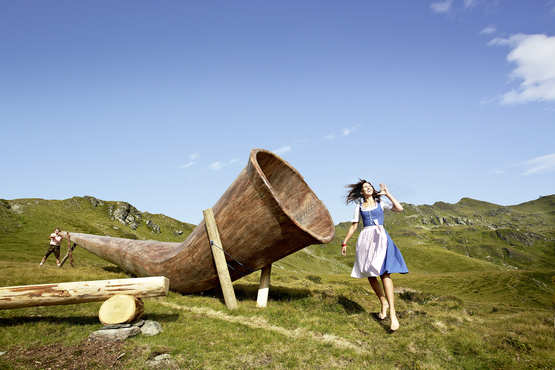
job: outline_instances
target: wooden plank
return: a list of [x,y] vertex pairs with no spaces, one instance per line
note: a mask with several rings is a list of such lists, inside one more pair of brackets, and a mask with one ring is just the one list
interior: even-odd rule
[[269,291],[270,280],[271,270],[271,263],[262,269],[257,299],[257,307],[262,308],[266,307],[268,299]]
[[[226,260],[216,223],[213,211],[210,207],[209,209],[203,211],[206,228],[211,246],[212,251],[221,287],[227,307],[230,311],[238,307]],[[212,246],[212,242],[217,245]]]
[[8,287],[0,287],[0,309],[8,309],[39,306],[62,305],[86,303],[91,302],[104,301],[118,294],[125,294],[137,297],[155,297],[167,295],[169,287],[169,280],[164,276],[155,277],[137,278],[63,283]]

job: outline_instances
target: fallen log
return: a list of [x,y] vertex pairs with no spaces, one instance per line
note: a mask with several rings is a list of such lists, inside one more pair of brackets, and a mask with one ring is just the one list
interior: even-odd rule
[[141,299],[133,296],[123,294],[119,294],[110,298],[103,303],[99,311],[99,318],[102,324],[106,325],[117,324],[130,323],[140,318],[144,312],[144,304]]
[[134,296],[140,298],[165,296],[168,292],[169,286],[169,280],[162,276],[152,277],[108,280],[78,282],[8,287],[0,287],[0,309],[8,309],[41,306],[76,304],[101,301],[105,301],[114,296],[120,294],[125,294]]

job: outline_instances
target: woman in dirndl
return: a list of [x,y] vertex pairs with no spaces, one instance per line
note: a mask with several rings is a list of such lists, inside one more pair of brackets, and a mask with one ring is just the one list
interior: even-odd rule
[[[384,210],[399,212],[403,211],[402,205],[393,197],[384,184],[380,183],[380,192],[376,191],[368,181],[360,179],[356,184],[348,185],[349,190],[346,197],[346,204],[355,203],[356,205],[352,223],[342,245],[342,254],[346,255],[347,243],[357,229],[361,217],[365,228],[360,232],[356,245],[355,260],[351,276],[355,278],[368,278],[369,282],[380,301],[381,310],[376,316],[381,320],[386,319],[388,308],[391,322],[390,328],[393,332],[399,328],[399,324],[394,305],[394,287],[390,273],[408,273],[408,269],[400,252],[383,226]],[[390,202],[382,201],[381,196],[387,197]],[[382,284],[378,281],[377,277],[381,278]]]

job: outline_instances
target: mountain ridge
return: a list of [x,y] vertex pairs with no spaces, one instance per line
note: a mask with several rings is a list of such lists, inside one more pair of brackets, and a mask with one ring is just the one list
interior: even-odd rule
[[[489,268],[498,269],[555,269],[554,249],[555,243],[555,194],[512,206],[504,206],[463,197],[458,203],[436,202],[432,205],[415,205],[404,203],[405,212],[386,212],[385,226],[405,257],[411,271],[440,273],[459,268],[481,270]],[[173,242],[183,242],[196,226],[161,214],[152,214],[140,211],[130,204],[122,201],[106,201],[90,196],[84,196],[58,200],[47,200],[36,198],[26,198],[10,200],[0,199],[0,233],[6,246],[3,251],[24,246],[31,250],[30,254],[39,255],[44,247],[44,240],[55,227],[74,232],[142,240],[148,239]],[[275,263],[276,267],[307,273],[348,273],[351,269],[357,232],[349,243],[347,259],[339,254],[340,245],[351,222],[341,222],[336,225],[336,237],[330,244],[310,246]],[[443,259],[454,260],[450,263],[439,261]]]

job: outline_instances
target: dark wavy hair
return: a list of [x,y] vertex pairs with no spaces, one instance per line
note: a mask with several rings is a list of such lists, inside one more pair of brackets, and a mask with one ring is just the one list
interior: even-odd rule
[[358,182],[354,184],[350,184],[345,186],[346,188],[350,189],[347,194],[345,200],[346,198],[346,204],[353,203],[364,203],[364,197],[362,194],[362,188],[365,183],[367,183],[371,185],[373,189],[373,193],[372,196],[376,202],[380,201],[380,196],[372,184],[368,181],[359,178]]

